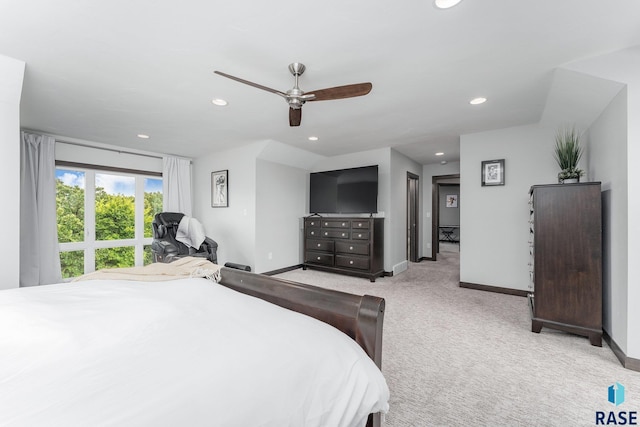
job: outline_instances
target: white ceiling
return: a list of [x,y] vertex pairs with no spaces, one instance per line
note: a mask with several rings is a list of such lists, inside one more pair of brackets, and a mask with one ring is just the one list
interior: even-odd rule
[[[554,71],[563,64],[640,44],[640,0],[466,0],[450,10],[436,10],[431,0],[379,1],[310,1],[126,0],[96,1],[2,0],[0,7],[0,53],[27,62],[21,109],[22,127],[84,140],[191,157],[256,141],[273,140],[328,156],[390,146],[422,163],[458,160],[460,134],[540,122],[552,86],[566,79],[553,80]],[[288,127],[288,106],[281,97],[213,74],[216,69],[284,92],[294,85],[287,67],[290,62],[302,62],[308,67],[299,84],[304,91],[369,81],[374,85],[370,94],[362,97],[305,104],[300,127]],[[489,101],[479,107],[468,104],[469,99],[484,95]],[[229,106],[215,107],[210,99],[225,98]],[[137,139],[139,133],[150,134],[150,140]],[[321,138],[316,143],[306,140],[311,134]],[[436,151],[446,152],[440,159],[433,156]]]

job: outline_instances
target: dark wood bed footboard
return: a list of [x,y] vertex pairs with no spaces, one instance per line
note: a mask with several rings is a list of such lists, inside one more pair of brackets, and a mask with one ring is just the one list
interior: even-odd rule
[[[360,345],[379,368],[381,368],[382,346],[382,334],[385,303],[384,299],[368,295],[361,296],[323,288],[230,268],[222,267],[220,284],[240,292],[262,299],[280,306],[315,318],[331,325],[348,335]],[[372,414],[369,418],[367,426],[381,426],[380,414]]]

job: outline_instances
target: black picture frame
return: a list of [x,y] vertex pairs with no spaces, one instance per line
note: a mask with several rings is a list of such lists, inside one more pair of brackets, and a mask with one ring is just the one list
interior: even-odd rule
[[217,208],[220,207],[229,207],[228,188],[228,170],[221,170],[219,171],[215,171],[211,173],[211,207]]
[[481,186],[501,186],[505,185],[505,159],[498,159],[494,160],[481,161]]

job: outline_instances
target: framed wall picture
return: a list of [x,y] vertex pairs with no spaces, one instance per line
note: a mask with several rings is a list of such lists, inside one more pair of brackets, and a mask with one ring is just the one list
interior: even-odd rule
[[446,207],[449,208],[457,208],[458,206],[458,195],[454,194],[455,195],[446,195]]
[[216,171],[211,173],[211,207],[228,207],[228,170],[222,170],[220,171]]
[[503,159],[496,160],[482,161],[481,166],[481,180],[482,186],[494,186],[505,185],[505,160]]

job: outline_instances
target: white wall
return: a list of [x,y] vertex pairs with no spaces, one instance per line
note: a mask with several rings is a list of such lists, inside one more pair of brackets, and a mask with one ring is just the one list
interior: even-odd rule
[[[324,157],[273,141],[261,141],[232,150],[220,151],[193,160],[193,172],[194,216],[202,222],[209,237],[218,242],[218,263],[232,262],[249,265],[253,271],[261,273],[300,264],[302,260],[300,246],[302,232],[300,226],[302,217],[308,213],[308,170],[295,167],[291,164],[308,166]],[[211,171],[229,169],[229,208],[212,208],[210,204],[211,198]]]
[[[524,290],[528,290],[528,247],[529,231],[528,192],[532,184],[557,183],[558,168],[552,156],[555,139],[555,130],[533,125],[461,136],[460,199],[465,204],[460,213],[460,226],[465,235],[460,244],[460,281],[478,284]],[[505,185],[482,187],[480,170],[482,160],[505,159]]]
[[308,204],[308,193],[309,171],[264,160],[260,158],[257,162],[256,173],[256,205],[257,209],[256,228],[255,271],[261,273],[275,270],[296,265],[302,263],[301,239],[302,217],[306,215]]
[[[450,162],[444,165],[439,163],[435,164],[427,164],[422,166],[422,207],[423,211],[422,216],[422,256],[427,258],[432,257],[432,249],[431,245],[432,239],[432,218],[433,214],[432,197],[433,185],[432,187],[433,176],[455,175],[460,173],[460,162]],[[465,203],[465,207],[459,208],[460,212],[467,208]],[[476,173],[479,177],[479,172]]]
[[590,161],[587,167],[589,175],[602,182],[603,220],[603,328],[623,350],[627,348],[627,320],[629,308],[627,304],[628,286],[628,224],[627,177],[628,171],[626,159],[627,155],[627,92],[624,88],[590,128],[588,138],[588,147],[590,155]]
[[[398,274],[407,269],[407,172],[411,172],[419,177],[419,185],[423,187],[422,172],[422,166],[392,148],[390,154],[390,205],[388,219],[385,225],[389,230],[390,241],[389,248],[390,252],[385,252],[385,264],[389,264],[394,274]],[[419,194],[418,234],[422,232],[423,226],[420,222],[422,215],[421,195]],[[419,239],[418,246],[418,258],[422,253],[421,239]]]
[[[2,200],[4,213],[6,218],[20,218],[20,117],[19,110],[25,66],[24,62],[0,55],[0,145],[2,152],[0,160],[0,170],[2,170],[3,184],[0,188],[0,200]],[[20,266],[19,247],[20,243],[19,226],[8,226],[3,229],[3,243],[0,247],[0,289],[18,288],[19,284]]]
[[[233,262],[248,265],[255,271],[255,259],[256,235],[255,231],[256,205],[256,157],[265,143],[255,143],[235,149],[226,151],[220,151],[194,159],[193,164],[193,216],[202,223],[208,236],[219,244],[218,253],[218,263],[222,265],[226,262]],[[211,207],[211,173],[217,170],[229,170],[228,181],[228,195],[229,207]]]
[[[625,339],[623,328],[617,329],[612,320],[611,338],[618,344],[628,357],[640,360],[640,312],[637,308],[640,303],[640,264],[636,260],[640,259],[640,223],[637,219],[640,214],[640,140],[640,64],[640,46],[570,64],[567,68],[605,79],[627,84],[626,117],[626,179],[627,185],[626,192],[627,202],[626,243],[620,235],[612,234],[611,239],[611,250],[617,250],[624,256],[623,246],[627,246],[627,290],[625,299],[623,285],[617,287],[619,294],[612,294],[610,313],[626,312],[626,348],[624,344]],[[608,118],[604,115],[598,127],[592,131],[591,138],[593,143],[599,142],[608,146],[611,138],[619,139],[624,131],[617,126],[623,126],[621,122],[613,125],[613,117]],[[618,178],[617,174],[608,175],[606,163],[601,163],[593,156],[590,160],[596,174],[600,168],[603,177],[597,175],[593,178],[605,181],[610,179],[613,186]],[[614,116],[621,113],[615,113],[616,104],[612,103],[607,114]],[[617,210],[623,205],[618,201],[612,214],[622,216]],[[618,151],[620,142],[616,142],[616,154],[608,154],[605,159],[619,155]],[[625,225],[616,223],[615,226],[624,229]],[[618,191],[622,189],[613,188]]]

